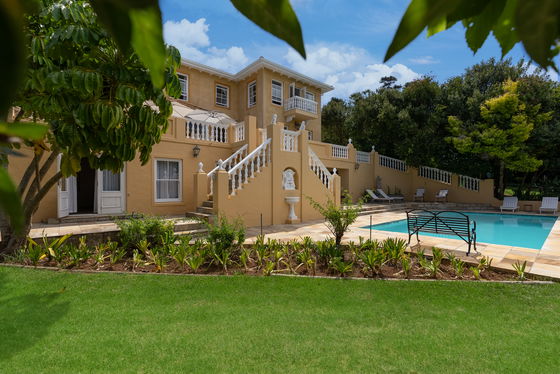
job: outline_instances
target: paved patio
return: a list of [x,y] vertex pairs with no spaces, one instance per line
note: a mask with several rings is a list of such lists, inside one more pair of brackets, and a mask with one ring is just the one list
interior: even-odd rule
[[[492,265],[504,269],[512,270],[512,264],[519,260],[520,262],[527,261],[527,273],[551,277],[560,278],[560,218],[555,224],[541,250],[484,243],[477,243],[478,253],[472,251],[470,257],[490,256],[493,260]],[[282,240],[288,240],[309,236],[316,240],[321,240],[333,236],[322,221],[293,225],[275,225],[262,228],[266,237]],[[420,235],[421,244],[430,247],[434,246],[453,252],[461,257],[465,257],[468,245],[460,239],[451,239]],[[343,243],[350,241],[358,242],[360,237],[368,239],[370,234],[370,230],[362,228],[370,224],[370,215],[360,216],[343,239]],[[407,218],[404,211],[393,211],[388,212],[376,213],[372,215],[372,224],[378,224]],[[408,240],[408,234],[374,230],[371,229],[372,238],[382,240],[389,237],[396,237]],[[247,242],[254,242],[256,236],[260,234],[260,227],[255,227],[247,230]],[[410,244],[415,245],[417,240],[413,239]]]

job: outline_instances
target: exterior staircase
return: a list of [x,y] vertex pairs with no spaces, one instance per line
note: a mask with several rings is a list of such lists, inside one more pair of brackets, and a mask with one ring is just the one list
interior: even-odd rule
[[[202,206],[197,207],[195,212],[188,212],[186,213],[186,217],[190,217],[199,219],[204,221],[211,222],[214,216],[213,210],[213,206],[214,204],[212,200],[207,200],[202,203]],[[212,198],[211,196],[210,199]]]

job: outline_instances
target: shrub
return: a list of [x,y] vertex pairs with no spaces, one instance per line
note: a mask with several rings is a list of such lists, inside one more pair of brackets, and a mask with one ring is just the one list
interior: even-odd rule
[[328,266],[331,260],[335,258],[343,258],[343,252],[341,248],[336,243],[334,239],[330,238],[323,241],[319,241],[315,243],[318,259],[326,266]]
[[381,246],[374,246],[369,249],[363,251],[360,255],[360,259],[364,266],[364,273],[367,274],[369,270],[373,276],[379,274],[381,267],[385,264],[386,260],[386,255]]
[[352,197],[346,190],[344,192],[341,206],[337,206],[329,197],[327,204],[323,205],[308,196],[308,199],[313,208],[320,212],[321,215],[325,218],[327,226],[334,236],[336,245],[339,246],[344,235],[350,225],[355,222],[361,209],[362,203],[360,199],[356,205],[352,205]]
[[410,257],[411,256],[404,254],[400,259],[400,261],[402,268],[403,275],[408,279],[409,278],[412,267],[412,261]]
[[244,242],[245,238],[245,229],[240,220],[236,220],[231,222],[224,216],[220,216],[216,218],[215,223],[206,223],[208,230],[208,234],[207,239],[213,259],[220,265],[222,266],[224,272],[227,273],[227,267],[232,262],[232,258],[234,254]]
[[526,278],[525,271],[527,263],[527,261],[525,261],[522,263],[519,262],[519,259],[518,261],[517,260],[512,266],[516,272],[519,280],[524,281]]
[[346,274],[351,272],[353,268],[353,263],[351,262],[346,262],[341,259],[342,258],[336,257],[330,261],[329,266],[330,268],[334,270],[343,278]]
[[388,260],[391,264],[396,265],[404,254],[407,246],[407,242],[403,239],[393,238],[388,238],[383,241],[383,250],[387,253]]
[[462,278],[463,275],[465,270],[465,262],[458,258],[454,257],[453,257],[451,261],[451,264],[458,278]]
[[132,251],[132,249],[137,248],[139,244],[142,240],[146,240],[150,246],[154,246],[162,244],[162,242],[174,237],[174,223],[169,220],[165,220],[159,217],[142,217],[138,218],[132,218],[118,221],[117,224],[120,230],[119,236],[119,240],[122,246],[128,251]]

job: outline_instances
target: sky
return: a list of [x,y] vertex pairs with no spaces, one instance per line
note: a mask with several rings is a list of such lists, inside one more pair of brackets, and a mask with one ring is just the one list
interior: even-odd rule
[[[492,35],[474,56],[467,45],[464,38],[464,29],[459,25],[429,38],[424,33],[402,51],[384,64],[383,58],[401,18],[410,0],[291,0],[302,27],[307,56],[306,61],[284,42],[267,33],[240,14],[228,0],[160,0],[163,16],[165,41],[177,47],[184,57],[234,74],[261,56],[335,87],[333,91],[323,96],[324,104],[332,97],[346,98],[354,92],[378,88],[381,76],[395,75],[402,84],[427,74],[440,82],[463,73],[466,68],[491,57],[501,59],[501,50]],[[517,45],[507,56],[515,61],[526,57],[521,45]],[[558,80],[558,74],[550,72],[551,79]]]

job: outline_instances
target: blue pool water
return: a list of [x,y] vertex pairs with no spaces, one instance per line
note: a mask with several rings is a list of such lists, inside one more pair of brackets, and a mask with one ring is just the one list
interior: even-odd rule
[[[491,213],[479,213],[463,212],[476,222],[477,242],[505,245],[535,249],[541,249],[555,222],[558,217]],[[371,229],[392,232],[407,233],[407,219],[374,225],[372,225]],[[420,233],[420,235],[458,239],[456,236],[426,233]],[[365,228],[369,229],[369,225]]]

